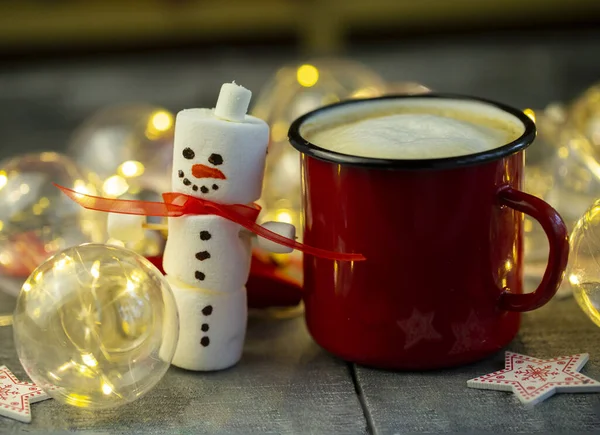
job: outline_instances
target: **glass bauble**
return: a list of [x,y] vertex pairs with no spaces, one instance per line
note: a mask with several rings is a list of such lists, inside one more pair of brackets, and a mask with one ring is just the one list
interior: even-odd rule
[[7,278],[15,278],[19,288],[27,276],[41,263],[53,254],[65,248],[87,242],[103,242],[106,236],[105,227],[106,217],[103,213],[85,210],[70,200],[55,187],[54,183],[85,193],[94,195],[98,193],[99,184],[92,174],[85,172],[66,156],[51,152],[16,156],[0,162],[0,280],[3,287],[8,283]]
[[[166,239],[168,234],[166,230],[162,231],[150,229],[144,230],[144,239],[134,242],[126,242],[122,240],[111,238],[105,243],[125,247],[134,251],[146,257],[157,257],[162,256],[166,242]],[[131,189],[125,194],[120,196],[119,199],[126,200],[161,202],[163,201],[162,195],[149,189],[139,189]],[[156,224],[166,226],[168,222],[168,218],[162,217],[147,216],[146,221],[150,224]]]
[[150,189],[161,193],[170,190],[174,127],[174,116],[168,110],[150,105],[121,105],[107,107],[94,114],[76,130],[69,144],[68,152],[77,163],[98,175],[102,182],[102,196],[118,197],[133,189]]
[[334,103],[344,99],[373,97],[381,95],[385,92],[385,84],[381,77],[363,64],[343,59],[315,59],[302,64],[284,66],[277,71],[262,90],[252,110],[252,114],[266,121],[270,127],[270,139],[263,191],[260,203],[263,207],[262,220],[278,220],[294,224],[297,228],[297,239],[302,240],[300,166],[300,158],[298,152],[288,144],[287,133],[292,121],[298,117],[321,106]]
[[55,255],[39,266],[25,282],[20,293],[14,315],[14,336],[17,353],[24,368],[33,381],[55,399],[66,404],[93,409],[116,407],[137,399],[150,390],[163,376],[169,367],[176,348],[179,330],[177,310],[172,292],[164,276],[146,259],[133,251],[113,246],[94,244],[87,244],[69,248]]
[[579,305],[586,314],[596,325],[600,326],[600,200],[598,200],[584,213],[573,229],[570,239],[570,254],[566,277],[568,282]]

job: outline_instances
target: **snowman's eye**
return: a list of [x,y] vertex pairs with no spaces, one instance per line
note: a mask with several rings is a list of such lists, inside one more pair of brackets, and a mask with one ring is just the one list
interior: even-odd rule
[[182,152],[183,157],[187,159],[192,159],[195,157],[195,153],[194,152],[191,148],[187,147]]
[[220,165],[223,163],[223,159],[221,155],[220,154],[216,154],[212,153],[208,159],[208,161],[212,164],[216,166]]

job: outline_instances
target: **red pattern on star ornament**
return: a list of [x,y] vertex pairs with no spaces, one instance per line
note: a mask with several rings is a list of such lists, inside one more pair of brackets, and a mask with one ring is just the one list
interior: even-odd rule
[[535,366],[530,364],[526,368],[515,371],[515,374],[520,375],[521,380],[526,381],[531,380],[535,380],[546,381],[553,378],[559,374],[556,368],[551,364],[543,366]]
[[408,318],[397,322],[398,326],[402,329],[405,335],[405,342],[404,349],[409,349],[421,341],[432,340],[439,340],[443,337],[434,328],[432,324],[434,313],[420,313],[417,309],[413,309],[412,315]]
[[550,397],[556,393],[579,393],[600,392],[600,383],[578,372],[585,365],[589,358],[589,354],[580,354],[569,356],[564,356],[546,360],[531,357],[511,352],[505,352],[505,369],[467,381],[467,386],[472,388],[505,391],[512,391],[522,403],[532,406]]
[[31,420],[30,404],[50,398],[43,390],[34,384],[29,382],[19,381],[6,366],[0,366],[0,415],[14,419],[28,424]]

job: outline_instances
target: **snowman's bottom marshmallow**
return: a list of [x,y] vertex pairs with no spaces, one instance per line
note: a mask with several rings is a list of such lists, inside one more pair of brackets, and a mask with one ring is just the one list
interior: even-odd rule
[[174,294],[179,314],[179,321],[180,327],[179,338],[172,364],[183,369],[198,371],[209,371],[225,369],[236,364],[241,358],[245,336],[247,316],[247,300],[245,287],[233,292],[217,292],[188,286],[184,283],[172,277],[166,276]]

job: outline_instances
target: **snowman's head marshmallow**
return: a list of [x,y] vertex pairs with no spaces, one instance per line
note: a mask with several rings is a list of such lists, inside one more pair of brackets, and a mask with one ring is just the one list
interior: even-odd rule
[[260,197],[270,129],[264,121],[246,114],[251,96],[250,91],[233,83],[227,83],[222,86],[218,101],[215,109],[187,109],[178,113],[175,126],[172,190],[225,204],[248,203],[255,201]]

